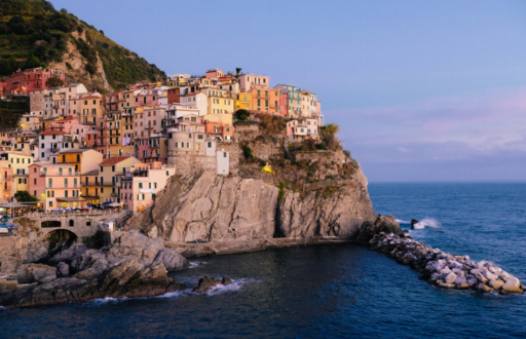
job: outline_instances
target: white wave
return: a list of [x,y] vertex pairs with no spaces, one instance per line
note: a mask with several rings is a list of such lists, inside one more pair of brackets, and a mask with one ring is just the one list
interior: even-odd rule
[[426,217],[414,224],[413,227],[415,229],[434,228],[438,228],[441,226],[440,222],[436,219],[434,218]]
[[119,298],[111,297],[105,297],[103,298],[99,298],[92,300],[88,302],[89,304],[100,305],[108,304],[124,302],[130,299],[126,297]]
[[396,218],[395,221],[400,224],[408,224],[411,222],[406,220]]
[[167,299],[177,298],[183,296],[191,294],[192,290],[190,289],[186,289],[184,290],[180,290],[166,293],[156,297],[156,298]]
[[204,261],[189,261],[189,267],[187,268],[191,269],[199,267],[204,265],[208,262]]
[[234,292],[238,291],[249,282],[253,281],[252,279],[242,278],[240,279],[233,279],[231,283],[229,284],[224,285],[222,284],[218,284],[207,291],[206,295],[211,296],[213,296],[225,293]]

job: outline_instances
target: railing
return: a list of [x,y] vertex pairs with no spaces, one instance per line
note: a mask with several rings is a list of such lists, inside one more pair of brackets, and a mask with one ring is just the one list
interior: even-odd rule
[[40,219],[44,218],[55,217],[76,217],[74,216],[82,217],[86,217],[93,216],[91,217],[102,216],[114,216],[118,217],[121,214],[126,214],[126,211],[118,210],[113,210],[107,209],[109,210],[101,210],[79,211],[59,211],[61,210],[56,211],[42,212],[31,212],[21,215],[21,217],[36,218],[40,218]]

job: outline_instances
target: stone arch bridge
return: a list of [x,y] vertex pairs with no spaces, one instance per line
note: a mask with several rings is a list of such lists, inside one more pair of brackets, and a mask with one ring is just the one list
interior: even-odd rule
[[111,231],[117,227],[122,226],[132,213],[128,211],[116,212],[112,211],[96,210],[95,211],[83,212],[45,213],[30,213],[23,216],[33,220],[43,234],[46,235],[58,230],[66,230],[73,233],[80,239],[94,235],[101,227],[106,227]]

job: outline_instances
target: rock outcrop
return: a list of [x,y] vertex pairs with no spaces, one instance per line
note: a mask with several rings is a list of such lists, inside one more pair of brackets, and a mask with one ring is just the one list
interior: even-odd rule
[[197,284],[192,290],[192,292],[197,293],[207,293],[218,287],[225,286],[232,284],[232,280],[228,277],[224,277],[220,279],[205,276],[201,278],[200,278]]
[[203,248],[201,254],[210,254],[210,246],[218,248],[217,252],[226,253],[248,251],[264,248],[276,242],[272,240],[284,239],[293,240],[304,244],[316,238],[330,238],[349,239],[364,221],[371,220],[374,216],[366,188],[358,179],[342,182],[340,189],[329,195],[324,195],[317,191],[302,193],[288,190],[284,191],[266,180],[235,176],[223,177],[209,171],[205,171],[190,177],[175,177],[164,192],[159,195],[153,207],[146,213],[131,220],[128,227],[143,229],[148,235],[165,239],[168,244],[183,250],[193,248],[193,254],[200,254],[200,250],[195,250],[199,245]]
[[363,224],[357,236],[359,242],[392,257],[402,264],[410,266],[422,274],[424,278],[439,287],[459,289],[470,289],[482,292],[494,292],[504,294],[523,293],[525,288],[518,278],[505,271],[493,263],[486,261],[475,262],[467,256],[456,256],[434,248],[429,247],[415,240],[407,233],[402,231],[396,221],[391,217],[379,216],[376,221],[372,223],[368,222]]
[[0,280],[0,305],[7,306],[31,306],[49,304],[84,301],[96,298],[109,297],[137,297],[157,295],[181,288],[168,272],[183,269],[188,265],[186,259],[172,249],[165,248],[162,239],[152,239],[136,231],[129,231],[118,234],[110,246],[100,249],[89,249],[82,244],[76,244],[46,260],[46,263],[28,263],[20,265],[15,274]]

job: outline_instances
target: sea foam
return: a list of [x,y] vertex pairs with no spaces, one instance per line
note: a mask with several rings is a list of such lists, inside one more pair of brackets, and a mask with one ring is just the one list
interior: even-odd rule
[[437,219],[429,217],[427,217],[422,219],[413,225],[414,230],[415,229],[434,228],[439,228],[441,225],[439,221]]

